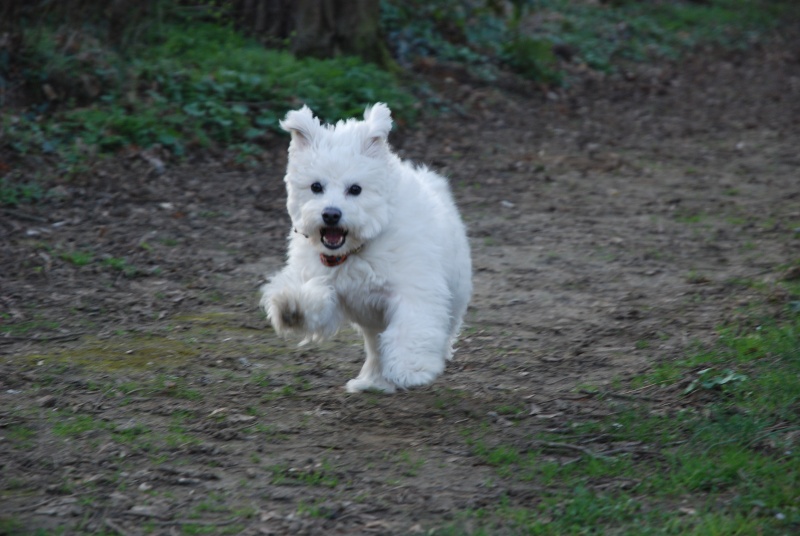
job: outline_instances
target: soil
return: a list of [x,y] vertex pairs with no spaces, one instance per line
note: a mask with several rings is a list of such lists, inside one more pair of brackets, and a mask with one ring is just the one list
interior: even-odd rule
[[715,339],[717,326],[736,318],[755,286],[771,288],[777,304],[789,300],[775,284],[800,252],[800,40],[796,34],[747,52],[699,52],[682,63],[633,67],[614,77],[587,73],[569,88],[544,90],[518,82],[487,85],[450,70],[419,72],[456,110],[393,133],[392,144],[404,158],[429,164],[449,177],[472,240],[475,292],[455,358],[434,385],[392,395],[344,393],[343,384],[360,370],[363,349],[352,331],[316,347],[278,339],[257,307],[259,284],[282,265],[289,228],[283,183],[286,138],[270,140],[267,158],[256,168],[241,167],[223,154],[200,155],[162,167],[157,152],[130,153],[99,164],[85,178],[59,184],[45,201],[0,210],[0,519],[13,520],[21,530],[60,528],[68,533],[405,534],[451,525],[464,510],[491,507],[503,497],[513,505],[532,505],[541,489],[497,474],[475,451],[475,442],[519,444],[538,432],[568,430],[571,423],[608,414],[596,393],[625,393],[625,381],[661,361],[678,358]]

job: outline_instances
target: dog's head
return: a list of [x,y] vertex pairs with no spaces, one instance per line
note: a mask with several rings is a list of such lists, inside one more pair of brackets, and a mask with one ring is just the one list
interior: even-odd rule
[[280,125],[291,134],[287,174],[285,178],[288,194],[287,208],[296,231],[307,236],[326,254],[343,255],[358,248],[382,232],[391,217],[391,201],[395,184],[395,157],[389,149],[387,139],[392,123],[391,112],[385,104],[379,103],[366,109],[363,121],[351,119],[332,125],[322,125],[308,107],[289,112]]

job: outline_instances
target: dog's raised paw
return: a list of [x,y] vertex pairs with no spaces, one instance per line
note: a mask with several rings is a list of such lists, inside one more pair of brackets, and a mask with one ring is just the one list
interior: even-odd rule
[[281,309],[281,319],[284,324],[288,327],[298,327],[302,325],[303,321],[303,317],[301,313],[296,309]]
[[284,296],[274,296],[271,302],[271,309],[270,313],[273,318],[277,317],[280,323],[280,327],[284,329],[298,329],[302,327],[304,323],[304,316],[296,301],[290,297]]

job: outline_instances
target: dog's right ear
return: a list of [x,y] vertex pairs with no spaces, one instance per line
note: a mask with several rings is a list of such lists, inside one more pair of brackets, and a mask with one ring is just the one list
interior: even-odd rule
[[300,110],[296,110],[288,112],[284,120],[280,121],[281,128],[290,133],[292,140],[290,148],[305,149],[311,145],[318,129],[321,128],[320,120],[313,116],[312,112],[308,106],[303,106]]

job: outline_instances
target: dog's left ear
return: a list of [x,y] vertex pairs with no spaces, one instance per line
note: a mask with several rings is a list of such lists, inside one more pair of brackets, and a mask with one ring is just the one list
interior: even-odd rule
[[366,136],[364,140],[363,149],[364,154],[371,156],[376,156],[380,150],[385,144],[392,126],[391,112],[387,105],[383,103],[377,103],[373,106],[369,106],[365,109],[364,120],[368,128]]

